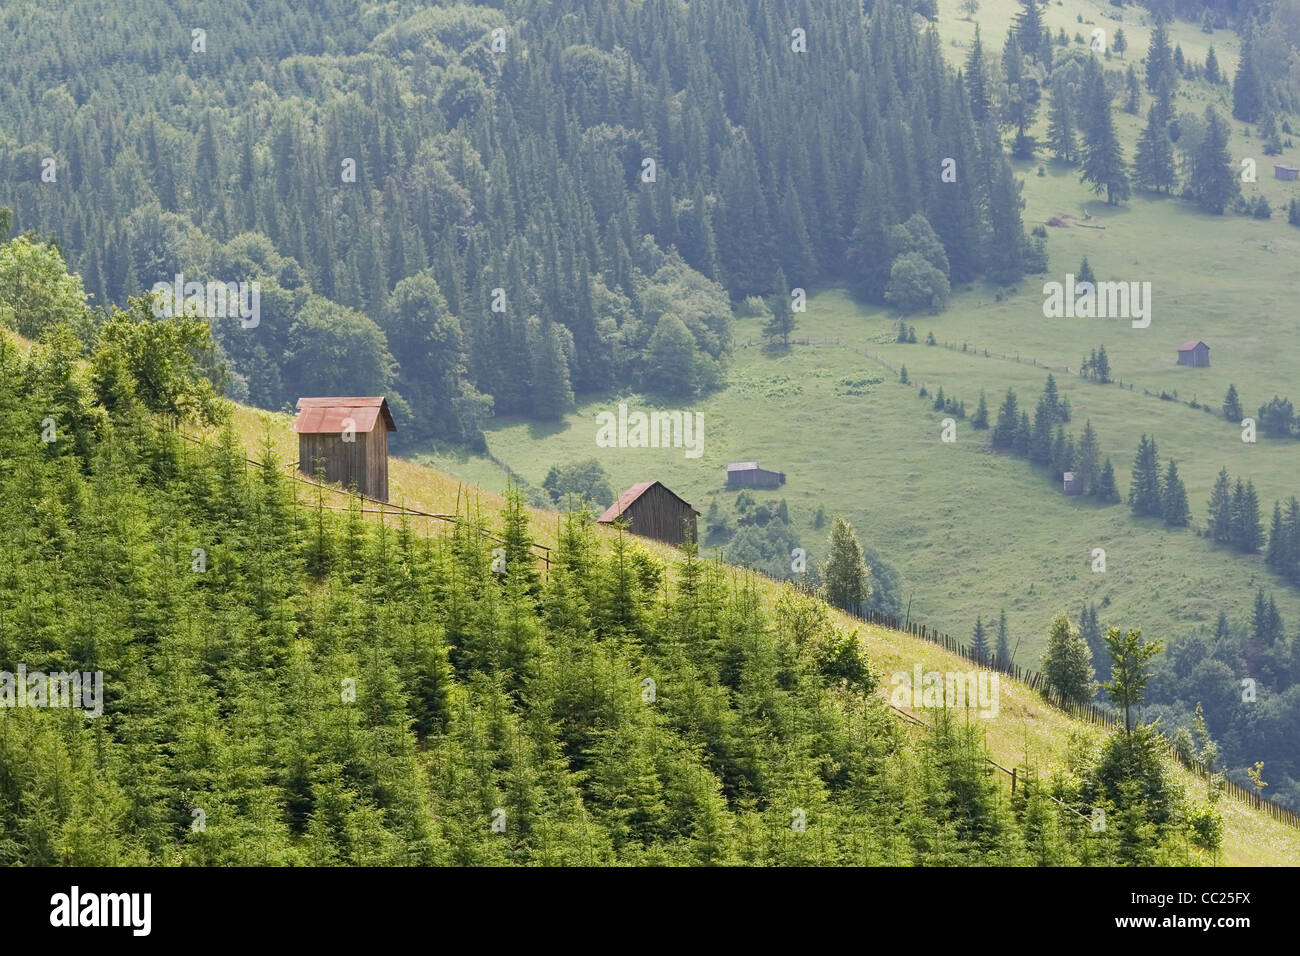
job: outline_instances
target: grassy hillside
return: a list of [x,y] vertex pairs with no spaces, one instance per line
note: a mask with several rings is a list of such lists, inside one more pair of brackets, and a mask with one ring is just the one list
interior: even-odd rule
[[[1266,525],[1274,501],[1300,492],[1296,443],[1263,437],[1251,445],[1218,412],[1229,384],[1235,384],[1249,416],[1275,395],[1300,397],[1300,367],[1280,344],[1293,336],[1291,272],[1300,232],[1285,223],[1285,204],[1300,194],[1300,185],[1272,179],[1271,161],[1300,164],[1300,147],[1266,158],[1234,121],[1232,154],[1257,158],[1260,180],[1242,191],[1267,195],[1275,211],[1272,221],[1204,214],[1183,200],[1142,196],[1110,208],[1079,181],[1078,169],[1048,160],[1020,164],[1027,226],[1059,216],[1071,225],[1048,228],[1049,271],[1009,289],[986,285],[957,290],[943,314],[906,316],[922,343],[929,332],[953,349],[894,344],[896,312],[857,305],[844,291],[814,295],[794,334],[841,343],[798,346],[786,353],[763,349],[760,323],[740,320],[726,389],[688,405],[706,416],[705,454],[691,461],[678,450],[597,448],[595,414],[623,400],[642,406],[685,407],[620,392],[585,402],[557,426],[498,419],[488,431],[493,455],[530,482],[539,483],[550,465],[576,457],[600,458],[618,489],[648,477],[661,478],[704,511],[713,499],[726,504],[722,463],[751,457],[789,477],[776,497],[786,497],[801,545],[820,556],[825,534],[811,526],[817,506],[851,517],[866,541],[902,570],[914,617],[962,635],[1005,605],[1027,664],[1036,662],[1053,612],[1092,600],[1103,604],[1105,617],[1167,636],[1212,623],[1220,610],[1245,621],[1258,586],[1275,594],[1290,634],[1300,620],[1300,598],[1255,560],[1212,548],[1193,533],[1132,520],[1124,505],[1104,509],[1064,497],[1024,461],[983,454],[988,438],[962,425],[956,445],[938,442],[940,416],[915,395],[917,384],[961,399],[972,414],[983,389],[993,416],[1008,386],[1031,412],[1049,366],[1073,407],[1075,433],[1090,419],[1125,491],[1140,435],[1157,437],[1162,463],[1174,457],[1186,486],[1194,525],[1204,527],[1210,487],[1221,468],[1256,483]],[[1151,326],[1137,330],[1123,320],[1044,318],[1042,284],[1075,272],[1085,256],[1100,280],[1151,282],[1153,302]],[[1073,4],[1046,8],[1047,23],[1089,35],[1074,14],[1113,29],[1120,14],[1130,49],[1106,63],[1112,70],[1144,56],[1149,30],[1140,10]],[[1178,24],[1170,32],[1189,58],[1201,60],[1210,41],[1225,71],[1235,64],[1235,35]],[[428,460],[459,475],[499,488],[506,478],[492,461],[437,448]],[[978,14],[987,51],[994,56],[1017,3],[983,3]],[[1229,89],[1183,82],[1177,108],[1200,113],[1210,101],[1229,114]],[[942,4],[939,28],[959,58],[974,31],[953,3]],[[1118,385],[1100,386],[1077,377],[1081,359],[1105,344]],[[1211,368],[1191,369],[1176,365],[1176,346],[1199,338],[1212,345]],[[1115,113],[1129,159],[1149,101],[1145,94],[1139,116]],[[1107,550],[1107,573],[1089,572],[1093,547]],[[913,386],[901,386],[893,370],[906,365]],[[860,394],[845,382],[881,378]],[[1216,414],[1188,407],[1190,400],[1209,406]],[[1036,133],[1045,129],[1046,99]]]
[[[1038,694],[1008,679],[1001,683],[1000,711],[995,718],[976,720],[985,733],[990,756],[1005,767],[1035,765],[1043,775],[1066,767],[1071,740],[1099,742],[1105,733],[1094,726],[1078,722],[1043,702]],[[1232,800],[1220,802],[1226,833],[1223,861],[1231,865],[1300,865],[1300,832]],[[835,610],[831,613],[841,627],[856,629],[872,662],[886,675],[879,693],[887,695],[890,674],[909,673],[918,662],[925,671],[965,671],[970,662],[931,643],[900,632],[856,621]],[[492,511],[504,505],[500,494],[488,488],[468,487],[435,468],[395,458],[390,471],[391,499],[421,510],[450,511],[468,494]],[[296,447],[289,416],[275,415],[240,407],[235,417],[240,434],[251,454],[268,435],[285,460],[294,460]],[[531,509],[538,540],[553,547],[560,517],[553,512]],[[783,584],[757,577],[766,606],[772,606],[783,591]],[[1170,769],[1190,793],[1199,792],[1204,786],[1173,762]],[[670,547],[646,539],[638,544],[668,561],[678,554]],[[597,528],[597,534],[608,544],[617,537],[613,529]],[[312,490],[303,488],[303,495],[313,496]]]

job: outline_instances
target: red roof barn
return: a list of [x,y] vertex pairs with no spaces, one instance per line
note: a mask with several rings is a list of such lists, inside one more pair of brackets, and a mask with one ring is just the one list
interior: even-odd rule
[[634,484],[597,520],[601,523],[610,524],[621,518],[628,522],[628,530],[634,533],[678,546],[686,540],[697,540],[697,528],[696,517],[700,514],[691,505],[657,480]]
[[349,487],[354,484],[358,493],[382,500],[388,499],[387,433],[397,429],[384,397],[302,397],[297,404],[299,413],[293,427],[299,438],[299,471],[314,476],[318,466],[323,466],[325,481]]
[[1209,358],[1210,347],[1202,341],[1185,342],[1179,347],[1177,360],[1178,364],[1194,367],[1208,367],[1210,363]]

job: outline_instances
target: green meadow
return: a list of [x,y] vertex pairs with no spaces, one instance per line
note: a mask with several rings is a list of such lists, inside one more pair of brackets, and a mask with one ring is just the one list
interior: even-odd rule
[[[554,463],[596,456],[608,471],[616,493],[637,481],[659,478],[706,514],[712,501],[729,510],[736,493],[725,491],[725,461],[753,459],[788,476],[785,487],[759,497],[787,500],[793,528],[812,559],[824,554],[826,530],[813,528],[817,508],[849,517],[861,537],[901,571],[910,616],[966,638],[975,622],[1006,609],[1021,663],[1036,667],[1052,614],[1095,600],[1105,621],[1168,637],[1213,624],[1221,608],[1234,620],[1246,620],[1257,587],[1275,595],[1290,633],[1300,626],[1300,597],[1268,572],[1261,560],[1213,547],[1201,536],[1211,487],[1220,469],[1256,483],[1266,530],[1274,500],[1300,494],[1300,443],[1261,436],[1251,445],[1219,412],[1229,383],[1235,383],[1248,416],[1276,393],[1300,403],[1300,363],[1295,350],[1276,347],[1296,337],[1300,230],[1286,224],[1285,207],[1300,185],[1272,179],[1273,161],[1300,165],[1300,149],[1290,148],[1279,158],[1252,151],[1251,130],[1233,120],[1233,156],[1256,158],[1260,180],[1242,191],[1262,190],[1275,210],[1271,220],[1205,215],[1182,200],[1141,195],[1110,208],[1079,181],[1078,169],[1046,159],[1022,164],[1025,229],[1054,218],[1068,225],[1048,227],[1049,271],[1009,288],[986,285],[957,289],[946,312],[905,316],[919,344],[896,344],[897,312],[859,305],[845,289],[817,290],[794,333],[815,343],[777,350],[764,345],[758,320],[738,320],[727,388],[685,406],[617,392],[589,401],[554,426],[498,419],[489,431],[489,448],[498,461],[536,485]],[[918,395],[919,386],[963,400],[969,417],[984,390],[992,419],[1009,386],[1031,414],[1047,375],[1051,365],[1060,391],[1071,402],[1075,436],[1090,419],[1125,495],[1140,435],[1156,436],[1162,466],[1173,456],[1187,488],[1195,528],[1181,531],[1132,518],[1128,508],[1067,497],[1041,471],[1022,460],[991,453],[988,434],[959,421],[955,443],[939,440],[944,416]],[[1099,281],[1151,282],[1150,327],[1134,329],[1128,319],[1045,319],[1043,284],[1075,272],[1086,255]],[[704,413],[704,454],[689,460],[682,449],[597,448],[595,415],[623,401],[634,409],[677,408]],[[1136,10],[1087,3],[1083,19],[1125,30],[1130,48],[1107,63],[1112,70],[1145,55],[1149,28]],[[1223,70],[1235,68],[1235,36],[1179,23],[1170,32],[1187,57],[1200,61],[1212,41]],[[504,471],[488,459],[436,449],[426,461],[490,488],[504,487]],[[974,27],[946,0],[939,19],[950,62],[963,61]],[[1015,3],[982,3],[978,16],[986,49],[996,57]],[[1230,115],[1229,89],[1184,82],[1177,108],[1201,113],[1208,101]],[[1081,359],[1105,344],[1116,384],[1097,385],[1078,376]],[[1178,367],[1176,346],[1198,338],[1211,346],[1210,368]],[[1047,8],[1047,24],[1089,37],[1091,24],[1077,24],[1074,5]],[[1144,93],[1140,117],[1115,111],[1129,159],[1149,102]],[[1106,572],[1091,571],[1093,548],[1106,551]],[[895,370],[905,365],[911,384],[902,385]],[[1037,133],[1045,130],[1045,99]]]

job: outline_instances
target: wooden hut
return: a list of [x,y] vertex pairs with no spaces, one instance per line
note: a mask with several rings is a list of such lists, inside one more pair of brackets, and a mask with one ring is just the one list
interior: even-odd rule
[[1300,169],[1284,164],[1274,164],[1275,178],[1279,180],[1295,180],[1300,179]]
[[388,500],[388,466],[387,433],[397,431],[384,397],[303,397],[296,402],[299,413],[294,423],[294,430],[299,436],[299,471],[315,477],[318,465],[323,466],[325,481],[348,487],[354,484],[358,493],[381,500]]
[[1082,493],[1082,483],[1078,478],[1076,472],[1063,472],[1063,490],[1066,495],[1078,495]]
[[658,481],[636,483],[622,494],[616,502],[598,519],[600,523],[610,524],[622,518],[628,522],[628,529],[633,533],[677,546],[688,540],[697,540],[697,517],[700,513],[687,502]]
[[1210,347],[1201,341],[1183,343],[1178,349],[1177,358],[1178,364],[1193,367],[1208,367],[1210,363],[1209,356]]
[[785,482],[785,474],[760,468],[757,461],[731,462],[726,464],[727,483],[728,487],[777,488]]

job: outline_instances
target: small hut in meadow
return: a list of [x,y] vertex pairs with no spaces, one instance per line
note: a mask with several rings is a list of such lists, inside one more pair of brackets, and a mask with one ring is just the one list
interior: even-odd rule
[[1300,179],[1300,169],[1284,164],[1274,164],[1275,178],[1279,180],[1295,180]]
[[760,468],[757,461],[747,461],[745,462],[730,462],[725,465],[728,488],[749,487],[773,489],[778,487],[785,482],[785,474]]
[[323,466],[325,481],[348,487],[354,485],[358,493],[384,501],[388,500],[388,468],[387,433],[397,431],[385,397],[303,397],[297,401],[298,414],[293,427],[299,438],[299,470],[309,476],[315,476],[318,466]]
[[1208,367],[1210,363],[1209,353],[1211,348],[1203,341],[1185,342],[1178,348],[1177,359],[1178,364],[1193,367]]
[[621,518],[627,521],[629,532],[678,546],[688,540],[697,540],[697,518],[700,513],[687,502],[658,481],[635,483],[598,519],[599,523],[611,524]]
[[1078,495],[1082,493],[1082,483],[1078,478],[1076,472],[1063,472],[1063,490],[1066,495]]

